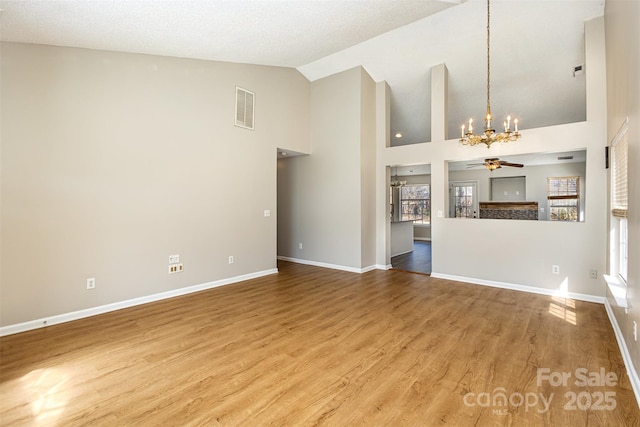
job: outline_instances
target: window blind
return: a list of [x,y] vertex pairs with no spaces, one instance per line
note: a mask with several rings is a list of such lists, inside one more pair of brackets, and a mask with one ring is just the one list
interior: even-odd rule
[[628,139],[627,135],[628,125],[625,125],[621,130],[611,144],[612,153],[612,212],[613,216],[621,218],[626,218],[628,209]]
[[548,200],[578,199],[579,194],[579,177],[575,176],[571,177],[547,177],[547,196]]

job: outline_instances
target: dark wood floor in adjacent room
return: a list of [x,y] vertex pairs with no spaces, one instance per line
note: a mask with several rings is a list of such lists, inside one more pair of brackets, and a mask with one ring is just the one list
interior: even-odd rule
[[426,274],[431,274],[432,270],[432,262],[431,241],[421,241],[417,240],[413,242],[413,251],[393,257],[391,259],[391,263],[394,269]]
[[[632,392],[614,335],[603,305],[460,283],[392,270],[358,274],[281,262],[278,274],[3,338],[0,342],[0,419],[2,425],[126,426],[177,425],[236,426],[274,425],[283,426],[319,425],[342,426],[634,426],[640,423],[640,412]],[[590,372],[614,372],[618,379],[617,385],[576,386],[576,370],[583,368]],[[572,373],[567,385],[537,384],[537,368],[547,368],[550,373]],[[552,400],[547,411],[541,399]],[[572,403],[572,392],[579,400]]]

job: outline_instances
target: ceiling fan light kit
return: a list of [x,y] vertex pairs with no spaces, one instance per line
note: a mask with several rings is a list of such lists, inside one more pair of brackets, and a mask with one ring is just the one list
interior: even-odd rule
[[492,171],[501,167],[500,161],[497,159],[486,159],[485,163],[485,167],[489,170]]
[[509,142],[518,140],[521,136],[518,130],[518,118],[513,119],[514,130],[511,130],[511,116],[508,116],[506,121],[504,121],[504,132],[498,134],[491,126],[491,122],[492,118],[490,102],[490,1],[487,0],[487,108],[485,118],[485,127],[484,132],[478,135],[473,134],[473,119],[469,119],[467,131],[465,133],[465,125],[461,125],[461,136],[460,143],[467,145],[473,146],[481,144],[485,144],[488,148],[495,142]]
[[487,170],[492,171],[502,167],[502,166],[506,166],[520,168],[524,167],[524,165],[519,163],[514,163],[505,161],[498,158],[486,158],[483,163],[473,164],[466,165],[469,167],[480,166],[480,165],[484,166]]

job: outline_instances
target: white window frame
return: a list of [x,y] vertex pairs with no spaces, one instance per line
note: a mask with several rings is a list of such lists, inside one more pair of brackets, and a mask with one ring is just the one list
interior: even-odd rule
[[[628,309],[627,289],[628,257],[628,222],[627,218],[628,200],[628,136],[629,122],[627,118],[611,142],[609,149],[610,166],[610,188],[609,205],[610,209],[609,262],[609,274],[604,276],[610,292],[618,306]],[[623,169],[619,169],[618,161],[623,158]],[[617,154],[616,149],[620,143],[623,151]]]
[[[611,166],[610,171],[610,205],[611,209],[610,218],[611,226],[610,251],[610,273],[626,285],[628,278],[628,227],[627,212],[628,206],[626,206],[628,199],[628,132],[629,126],[627,118],[616,135],[611,142],[610,151],[610,160]],[[625,187],[626,193],[623,197],[622,205],[616,198],[621,198],[616,196],[616,189],[619,188],[616,180],[622,180],[626,183]],[[624,160],[625,164],[621,166],[617,164],[620,158],[616,152],[617,147],[625,147]],[[618,170],[621,170],[624,177],[621,178]]]

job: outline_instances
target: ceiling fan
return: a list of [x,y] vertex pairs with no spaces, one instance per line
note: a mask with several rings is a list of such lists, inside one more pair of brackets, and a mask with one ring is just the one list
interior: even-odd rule
[[513,163],[502,160],[498,158],[488,158],[482,163],[468,164],[467,167],[483,166],[487,169],[491,171],[502,167],[503,166],[515,167],[520,168],[524,167],[524,165],[519,163]]

